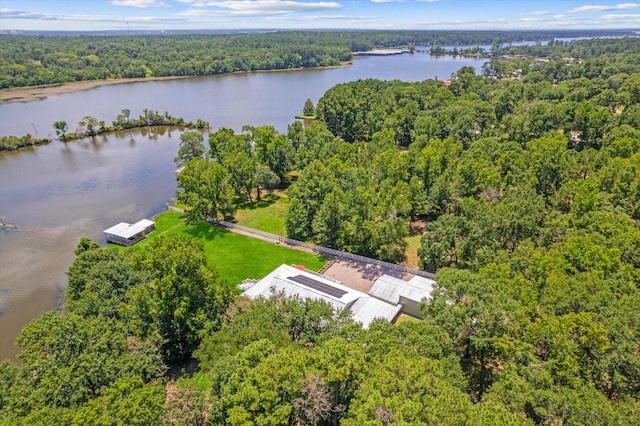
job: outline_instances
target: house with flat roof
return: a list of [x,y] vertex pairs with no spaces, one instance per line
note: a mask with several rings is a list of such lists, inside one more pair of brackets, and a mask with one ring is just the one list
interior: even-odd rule
[[243,296],[253,299],[266,298],[279,294],[292,298],[323,300],[332,306],[336,311],[349,310],[353,319],[367,329],[373,320],[380,318],[392,323],[401,313],[421,318],[417,305],[430,297],[433,281],[420,277],[415,277],[408,282],[385,274],[377,280],[369,294],[350,288],[335,280],[299,266],[291,266],[283,264],[270,273],[261,280],[245,282],[239,286],[243,291]]
[[403,313],[419,318],[422,318],[419,308],[419,304],[429,299],[431,295],[435,281],[427,278],[416,276],[407,281],[388,275],[384,274],[376,280],[368,294],[391,304],[401,305]]
[[126,246],[130,246],[145,238],[148,233],[152,232],[155,228],[155,222],[147,219],[142,219],[133,224],[122,222],[103,231],[107,242],[114,243]]

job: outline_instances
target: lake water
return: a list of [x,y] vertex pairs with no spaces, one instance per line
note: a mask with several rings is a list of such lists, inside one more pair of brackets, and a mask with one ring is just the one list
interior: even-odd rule
[[[20,225],[20,231],[0,231],[0,360],[14,357],[19,348],[13,343],[21,328],[44,311],[56,308],[66,283],[66,271],[74,259],[73,250],[82,235],[104,243],[103,230],[121,221],[131,222],[150,217],[164,210],[175,194],[174,158],[178,147],[180,130],[168,128],[154,128],[114,134],[65,144],[57,141],[45,146],[13,152],[0,152],[0,216],[5,222]],[[474,66],[478,72],[484,60],[456,57],[432,57],[426,54],[358,58],[349,66],[332,69],[253,73],[102,86],[88,91],[60,95],[39,101],[0,104],[0,135],[23,135],[27,133],[41,137],[54,137],[53,122],[65,119],[72,131],[83,117],[89,115],[109,123],[125,108],[131,109],[131,116],[139,116],[144,108],[164,112],[193,121],[199,118],[210,121],[212,128],[229,127],[239,132],[243,125],[273,125],[281,132],[286,132],[287,127],[301,111],[307,98],[316,103],[326,90],[339,83],[369,78],[386,80],[421,81],[432,78],[446,79],[462,66]]]

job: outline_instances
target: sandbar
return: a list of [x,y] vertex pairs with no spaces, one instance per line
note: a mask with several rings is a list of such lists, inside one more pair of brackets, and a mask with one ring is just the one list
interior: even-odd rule
[[104,85],[162,80],[188,78],[185,76],[168,76],[166,77],[130,78],[85,81],[55,84],[32,87],[5,89],[0,90],[0,103],[15,102],[26,102],[44,99],[51,96],[87,90]]

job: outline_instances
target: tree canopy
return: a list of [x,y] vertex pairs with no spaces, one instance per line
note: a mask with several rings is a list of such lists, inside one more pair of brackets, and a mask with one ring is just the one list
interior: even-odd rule
[[[269,126],[220,129],[209,134],[209,152],[190,157],[178,179],[182,189],[178,194],[189,221],[216,220],[274,184],[286,188],[290,201],[285,220],[289,236],[383,259],[402,260],[410,231],[421,242],[417,253],[423,268],[436,272],[434,291],[421,307],[424,320],[401,317],[394,324],[375,320],[367,330],[323,301],[291,299],[282,294],[255,301],[234,298],[229,286],[218,282],[198,243],[186,238],[164,237],[129,254],[110,250],[84,239],[79,242],[66,291],[65,313],[49,312],[26,326],[19,338],[22,364],[0,363],[0,421],[9,424],[159,424],[271,425],[512,424],[637,424],[640,401],[640,128],[637,57],[629,51],[638,41],[624,39],[531,47],[531,51],[585,52],[582,60],[519,61],[524,67],[516,77],[496,62],[482,76],[465,67],[453,74],[450,84],[432,80],[416,83],[364,80],[332,87],[318,102],[316,122],[291,124],[284,135]],[[191,357],[198,361],[197,372],[174,379]]]

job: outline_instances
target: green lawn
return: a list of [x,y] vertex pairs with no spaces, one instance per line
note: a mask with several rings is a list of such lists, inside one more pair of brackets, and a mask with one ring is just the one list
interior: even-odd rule
[[286,236],[285,220],[284,217],[289,204],[289,198],[282,194],[275,193],[267,195],[258,203],[248,203],[241,207],[234,215],[234,220],[237,224],[267,232],[280,236]]
[[209,375],[201,371],[199,371],[194,373],[190,376],[186,375],[179,378],[177,381],[178,384],[185,387],[194,386],[198,388],[203,391],[207,391],[210,390],[213,382]]
[[156,223],[156,230],[144,240],[130,248],[126,248],[109,244],[115,250],[134,250],[143,248],[157,238],[175,235],[181,235],[193,238],[203,243],[209,266],[216,270],[222,279],[232,284],[238,284],[247,278],[260,279],[281,264],[300,264],[311,270],[318,271],[328,262],[326,258],[312,254],[291,249],[286,247],[241,235],[217,228],[208,223],[201,223],[189,226],[185,224],[181,213],[168,211],[161,214],[154,219]]
[[419,268],[419,263],[418,250],[421,245],[421,239],[422,235],[416,235],[405,238],[408,244],[406,254],[406,259],[403,265],[414,268]]

